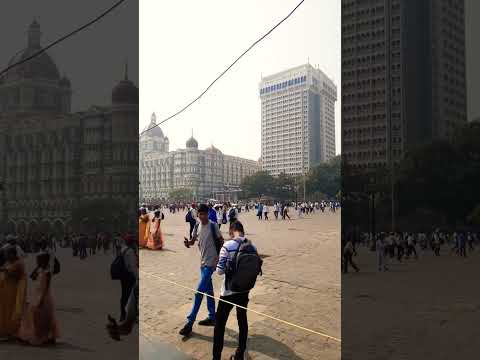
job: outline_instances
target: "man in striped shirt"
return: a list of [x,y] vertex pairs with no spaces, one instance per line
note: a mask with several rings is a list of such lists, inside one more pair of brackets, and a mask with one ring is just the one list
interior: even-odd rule
[[[221,290],[220,299],[229,302],[219,301],[216,315],[216,319],[214,332],[213,355],[213,360],[220,360],[223,348],[225,328],[230,312],[235,304],[246,308],[249,301],[249,291],[245,292],[236,292],[226,289],[226,276],[224,276]],[[232,260],[241,243],[245,241],[245,237],[243,225],[238,220],[230,224],[229,232],[231,240],[225,242],[220,252],[219,259],[216,270],[218,275],[224,275],[229,264]],[[243,360],[247,343],[248,331],[247,310],[237,307],[237,317],[239,329],[239,343],[235,354],[230,357],[230,360]]]

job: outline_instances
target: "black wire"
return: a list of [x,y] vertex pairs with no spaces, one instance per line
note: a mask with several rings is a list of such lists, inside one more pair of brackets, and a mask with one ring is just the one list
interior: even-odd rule
[[183,112],[201,98],[221,77],[227,72],[248,52],[256,45],[260,42],[265,38],[292,15],[302,4],[306,0],[301,0],[293,10],[285,17],[266,33],[261,37],[257,40],[249,47],[231,64],[211,82],[205,90],[197,97],[182,108],[172,115],[171,115],[155,125],[148,128],[140,133],[140,136],[156,127],[160,125]]
[[88,27],[96,22],[100,20],[127,0],[119,0],[113,5],[95,18],[89,22],[83,25],[69,33],[63,36],[29,56],[15,63],[10,65],[6,68],[0,72],[0,76],[1,76],[13,68],[22,64],[38,56],[59,43],[65,40]]

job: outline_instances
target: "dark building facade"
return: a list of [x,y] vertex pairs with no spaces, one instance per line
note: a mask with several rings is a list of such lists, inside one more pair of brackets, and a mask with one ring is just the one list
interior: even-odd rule
[[[61,76],[57,66],[51,57],[46,52],[8,71],[0,80],[0,181],[3,185],[0,204],[3,231],[24,233],[33,232],[51,232],[62,233],[79,229],[79,221],[98,222],[102,219],[74,219],[72,213],[79,207],[81,202],[88,200],[103,200],[113,202],[130,211],[129,215],[115,220],[118,232],[134,226],[136,217],[135,208],[138,203],[138,88],[129,80],[126,67],[124,77],[113,89],[111,106],[93,106],[85,111],[72,113],[70,107],[72,90],[69,78]],[[12,57],[9,65],[26,58],[41,48],[41,38],[40,25],[35,21],[29,26],[27,47]]]
[[398,162],[408,150],[436,138],[453,136],[455,128],[467,121],[465,48],[465,6],[463,0],[342,0],[342,151],[344,159],[355,168],[373,168],[384,167],[392,161]]

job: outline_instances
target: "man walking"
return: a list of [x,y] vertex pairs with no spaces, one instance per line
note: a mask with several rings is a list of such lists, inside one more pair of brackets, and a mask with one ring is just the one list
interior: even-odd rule
[[[231,239],[225,243],[220,252],[218,264],[216,270],[219,275],[225,275],[223,281],[220,299],[225,301],[219,301],[214,332],[213,353],[213,360],[221,360],[221,356],[224,344],[224,338],[225,328],[230,312],[235,304],[243,308],[237,307],[237,318],[239,330],[239,338],[237,350],[234,355],[231,355],[230,360],[243,360],[247,345],[248,331],[247,308],[249,300],[249,290],[235,292],[229,289],[228,280],[233,275],[229,272],[236,267],[235,262],[241,246],[248,246],[252,253],[258,255],[254,246],[245,238],[243,225],[238,220],[230,225],[229,231]],[[261,260],[259,260],[259,269],[261,272]]]
[[[198,208],[198,215],[199,221],[195,226],[193,231],[191,240],[185,238],[185,246],[188,248],[197,241],[200,252],[201,260],[200,273],[201,277],[196,290],[199,292],[214,296],[212,280],[211,278],[217,264],[218,258],[218,253],[220,248],[219,244],[223,243],[223,238],[220,232],[217,224],[212,222],[208,218],[209,209],[207,205],[201,204]],[[191,334],[193,325],[195,321],[203,299],[203,294],[195,293],[194,302],[191,312],[187,317],[187,322],[180,331],[180,335],[187,336]],[[199,322],[199,325],[207,326],[211,326],[215,325],[215,300],[211,297],[207,297],[208,318]]]
[[350,264],[354,269],[358,273],[359,269],[355,263],[353,261],[353,256],[355,253],[355,249],[352,240],[351,236],[347,241],[343,250],[344,264],[344,274],[348,273],[348,265]]
[[274,217],[275,215],[275,220],[278,220],[279,208],[279,207],[278,203],[274,203],[273,207]]
[[121,312],[120,321],[124,321],[126,317],[126,307],[131,293],[138,278],[138,250],[135,243],[135,240],[132,234],[125,234],[124,241],[121,247],[121,257],[122,255],[126,271],[123,278],[120,279],[121,283],[121,297],[120,302]]
[[386,265],[385,248],[384,239],[384,235],[382,234],[377,238],[375,247],[376,249],[377,264],[377,268],[379,272],[383,271],[387,271],[388,269]]
[[190,228],[189,231],[189,240],[193,239],[192,238],[192,235],[195,225],[197,221],[197,212],[195,204],[191,204],[191,206],[186,215],[186,222],[189,223]]

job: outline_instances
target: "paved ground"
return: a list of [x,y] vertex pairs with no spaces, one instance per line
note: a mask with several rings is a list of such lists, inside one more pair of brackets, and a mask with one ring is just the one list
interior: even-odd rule
[[[290,221],[277,221],[259,222],[252,212],[240,214],[249,238],[253,240],[264,257],[264,274],[251,295],[251,308],[314,330],[324,332],[340,338],[340,213],[313,214],[303,219],[294,219]],[[143,335],[154,342],[161,341],[175,347],[195,359],[211,359],[213,329],[195,326],[193,336],[185,340],[178,334],[191,307],[193,294],[187,290],[163,282],[150,276],[142,275],[140,292],[141,300],[140,316],[141,320],[140,328]],[[249,359],[286,359],[291,360],[340,359],[340,346],[334,342],[249,312],[250,331],[249,336]],[[165,236],[166,250],[161,252],[141,251],[140,266],[143,271],[195,288],[199,271],[199,249],[186,249],[183,245],[183,237],[187,232],[187,225],[184,220],[184,213],[174,215],[167,214],[162,228]],[[233,312],[226,333],[224,358],[234,351],[238,334],[235,316]],[[221,282],[221,277],[214,275],[214,285],[217,295]],[[206,306],[202,304],[199,320],[206,316]],[[144,340],[142,347],[148,347]]]
[[376,271],[376,262],[375,253],[360,247],[358,256],[354,258],[362,271],[342,276],[342,316],[343,358],[347,360],[398,359],[476,359],[480,350],[480,333],[477,328],[480,321],[480,314],[478,278],[480,267],[480,253],[479,248],[465,259],[449,254],[449,249],[444,245],[440,257],[435,257],[431,251],[420,252],[420,259],[403,261],[389,260],[389,271],[380,273]]
[[[57,255],[61,262],[62,270],[60,274],[55,277],[52,284],[56,306],[56,314],[60,325],[61,337],[56,347],[41,348],[24,346],[13,343],[0,343],[0,360],[39,360],[66,359],[70,360],[115,359],[133,359],[138,357],[138,331],[120,342],[113,341],[107,335],[105,328],[107,312],[118,318],[120,286],[118,282],[109,280],[109,267],[113,258],[111,254],[105,255],[96,255],[82,261],[71,256],[71,251],[62,249]],[[32,269],[34,257],[30,255],[27,261],[29,273]],[[33,288],[33,283],[29,282],[29,288]]]

